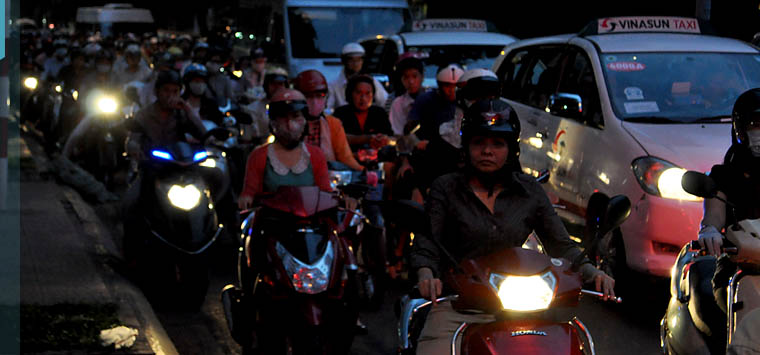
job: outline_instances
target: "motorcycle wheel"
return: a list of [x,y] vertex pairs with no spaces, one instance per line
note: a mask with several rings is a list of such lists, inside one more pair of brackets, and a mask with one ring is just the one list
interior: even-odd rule
[[370,309],[377,310],[381,307],[387,286],[386,259],[386,249],[385,232],[381,229],[368,226],[363,230],[362,243],[360,247],[364,271],[360,272],[362,279],[363,297]]
[[180,262],[175,264],[176,300],[180,308],[194,311],[200,309],[205,300],[206,294],[208,290],[209,282],[209,270],[204,263]]

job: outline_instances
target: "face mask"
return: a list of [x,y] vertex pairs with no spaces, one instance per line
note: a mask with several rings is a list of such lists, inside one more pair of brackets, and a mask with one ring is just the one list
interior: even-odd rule
[[293,149],[299,145],[305,126],[305,120],[301,119],[296,120],[290,120],[286,123],[281,123],[281,121],[277,121],[273,122],[273,134],[280,143],[287,149]]
[[99,64],[95,66],[98,73],[106,73],[110,72],[111,68],[111,66],[106,64]]
[[308,116],[316,118],[320,116],[324,110],[326,105],[326,97],[319,98],[307,98],[308,110]]
[[208,62],[206,65],[207,68],[209,72],[209,74],[215,74],[219,72],[221,68],[221,65],[217,63]]
[[760,157],[760,130],[754,129],[747,132],[749,148],[753,156]]
[[196,96],[200,96],[204,94],[206,88],[206,84],[203,82],[191,82],[189,85],[190,91]]

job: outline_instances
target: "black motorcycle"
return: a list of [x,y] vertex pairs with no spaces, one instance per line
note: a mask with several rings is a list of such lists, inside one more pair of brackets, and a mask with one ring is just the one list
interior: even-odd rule
[[[210,157],[204,145],[177,142],[171,145],[154,147],[149,150],[147,161],[143,162],[137,216],[131,216],[125,223],[124,250],[127,260],[135,262],[138,276],[147,297],[159,306],[177,306],[183,309],[198,309],[204,301],[209,283],[209,252],[225,228],[219,221],[213,193],[218,188],[209,176],[209,168],[203,165]],[[229,134],[228,130],[220,128],[209,131],[203,138],[204,142],[211,136],[224,140]]]

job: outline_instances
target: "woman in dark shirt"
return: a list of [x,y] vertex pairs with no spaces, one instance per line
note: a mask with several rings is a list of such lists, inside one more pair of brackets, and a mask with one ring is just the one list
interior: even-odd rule
[[[459,261],[489,254],[495,250],[521,246],[532,230],[536,232],[550,256],[574,260],[581,252],[573,243],[542,188],[532,177],[520,173],[518,161],[519,120],[508,103],[498,100],[484,100],[475,103],[465,112],[462,134],[462,145],[466,155],[465,170],[441,176],[433,182],[426,207],[431,223],[431,236],[417,236],[411,256],[411,268],[417,271],[419,292],[426,298],[434,301],[443,291],[442,273],[450,267],[437,245],[441,245]],[[437,354],[451,350],[451,336],[462,322],[473,323],[493,321],[493,316],[485,314],[462,314],[454,311],[449,302],[442,302],[431,309],[418,341],[417,354]],[[603,291],[606,298],[614,297],[614,280],[587,262],[579,268],[585,282],[595,282],[598,291]]]
[[368,146],[377,149],[388,144],[388,136],[394,134],[387,114],[383,108],[373,105],[374,89],[373,79],[366,75],[355,75],[349,79],[346,88],[346,97],[349,103],[336,109],[333,115],[342,121],[351,149],[355,152],[360,148]]

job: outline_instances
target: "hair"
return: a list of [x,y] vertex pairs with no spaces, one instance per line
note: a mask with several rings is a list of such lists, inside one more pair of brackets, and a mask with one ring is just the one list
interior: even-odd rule
[[374,79],[368,75],[362,74],[358,74],[351,77],[348,81],[346,86],[345,93],[346,100],[350,102],[350,98],[353,91],[355,90],[359,83],[368,83],[371,87],[373,97],[375,96],[375,92]]

